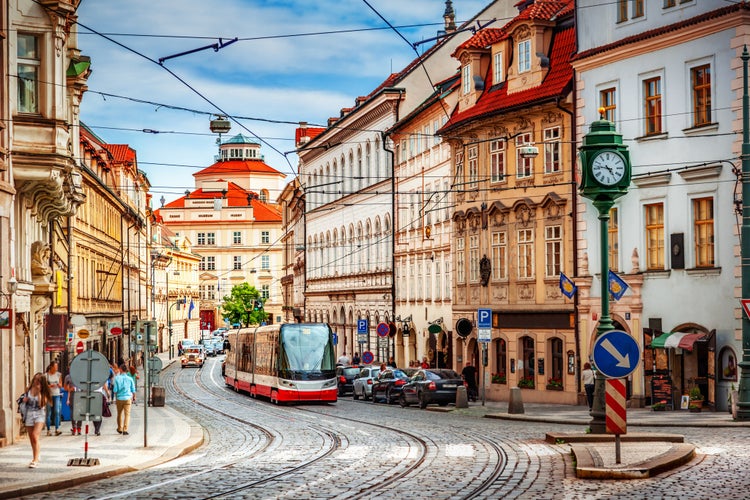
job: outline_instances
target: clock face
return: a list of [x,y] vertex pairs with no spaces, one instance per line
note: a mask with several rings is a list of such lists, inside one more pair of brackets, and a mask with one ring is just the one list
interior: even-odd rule
[[592,173],[596,181],[605,186],[611,186],[616,184],[623,179],[625,172],[625,162],[622,156],[612,151],[602,151],[595,156],[591,164]]

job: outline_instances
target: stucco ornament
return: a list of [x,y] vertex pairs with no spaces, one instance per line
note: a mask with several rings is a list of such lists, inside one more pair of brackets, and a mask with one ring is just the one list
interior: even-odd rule
[[35,241],[31,246],[31,271],[33,282],[41,282],[48,283],[52,271],[49,266],[49,263],[51,251],[49,245],[48,245],[41,241]]
[[480,261],[480,271],[481,285],[485,287],[488,285],[491,273],[491,269],[492,267],[491,262],[485,254]]

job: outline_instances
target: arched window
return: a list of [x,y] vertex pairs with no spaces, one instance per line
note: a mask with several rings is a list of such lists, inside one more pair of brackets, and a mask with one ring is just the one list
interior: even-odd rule
[[342,188],[341,179],[338,174],[338,166],[336,161],[334,158],[333,164],[332,177],[331,182],[337,183],[333,185],[331,190],[332,194],[332,200],[336,200],[340,197],[339,194]]
[[346,271],[345,263],[347,258],[346,251],[346,232],[343,226],[340,228],[339,241],[339,259],[337,265],[338,265],[339,273],[343,275]]
[[370,271],[374,269],[376,265],[373,261],[373,256],[377,254],[377,248],[373,248],[374,239],[373,238],[371,221],[368,219],[366,223],[365,245],[363,253],[365,257],[364,267],[365,265]]
[[267,189],[262,189],[260,192],[259,196],[259,200],[264,203],[268,203],[268,199],[269,193]]
[[735,351],[730,347],[726,346],[721,349],[719,356],[719,374],[720,380],[731,381],[737,381],[737,357]]
[[360,222],[357,227],[355,246],[356,258],[357,265],[356,270],[360,272],[364,271],[364,256],[365,250],[363,246],[364,243],[363,238],[363,228],[361,222]]
[[386,172],[380,157],[380,141],[376,137],[374,145],[374,171],[378,173],[378,178],[382,179],[386,177]]
[[360,146],[357,150],[357,174],[359,177],[359,181],[358,185],[360,190],[365,186],[369,185],[365,178],[366,175],[370,174],[363,171],[362,155],[362,151]]
[[352,191],[351,182],[352,184],[352,173],[346,169],[346,165],[345,158],[343,154],[340,158],[341,171],[341,175],[343,179],[343,195],[344,197],[350,194]]
[[496,383],[507,384],[507,343],[505,339],[499,338],[494,340],[493,339],[495,357],[494,362],[494,370],[492,373],[491,383]]
[[350,175],[352,178],[351,192],[355,192],[360,189],[361,177],[361,172],[358,171],[354,163],[354,155],[351,150],[349,153],[349,165]]
[[[372,169],[371,160],[371,145],[368,139],[366,144],[365,151],[365,169],[366,175],[378,177],[378,171]],[[373,182],[368,183],[372,184]]]
[[321,186],[321,190],[323,191],[324,195],[324,204],[330,203],[332,200],[330,186],[331,178],[330,165],[326,163],[325,172],[325,179],[324,183],[327,186]]

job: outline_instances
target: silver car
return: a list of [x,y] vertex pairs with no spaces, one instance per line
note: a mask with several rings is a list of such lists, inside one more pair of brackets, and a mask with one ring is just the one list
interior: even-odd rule
[[360,371],[359,375],[353,380],[353,399],[357,400],[360,396],[365,400],[372,398],[372,386],[380,371],[380,367],[363,367]]

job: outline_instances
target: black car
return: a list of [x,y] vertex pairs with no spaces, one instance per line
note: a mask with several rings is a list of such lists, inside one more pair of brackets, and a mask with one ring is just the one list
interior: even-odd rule
[[401,390],[401,394],[399,398],[399,403],[404,407],[414,404],[419,404],[420,408],[425,408],[429,404],[437,403],[441,406],[445,406],[456,401],[457,388],[465,384],[460,374],[450,369],[420,369],[415,373],[410,382],[404,385]]
[[372,390],[372,401],[375,403],[384,400],[387,404],[391,404],[399,400],[402,388],[405,385],[410,381],[410,377],[408,373],[400,369],[394,368],[385,370],[378,375],[378,379],[373,383]]
[[353,380],[360,374],[360,368],[357,366],[336,366],[336,373],[338,389],[338,396],[344,396],[348,394],[353,394]]

